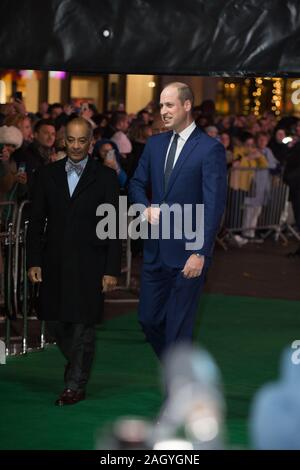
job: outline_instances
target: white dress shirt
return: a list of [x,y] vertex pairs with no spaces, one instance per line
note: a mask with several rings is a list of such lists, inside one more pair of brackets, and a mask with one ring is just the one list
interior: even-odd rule
[[[177,146],[174,160],[173,169],[175,165],[181,152],[184,145],[196,127],[196,125],[194,121],[180,133],[177,142]],[[166,156],[167,157],[168,154],[176,132],[174,131],[173,130],[173,135],[170,141],[167,151]],[[167,158],[166,158],[165,159],[165,164],[166,166],[166,162]]]

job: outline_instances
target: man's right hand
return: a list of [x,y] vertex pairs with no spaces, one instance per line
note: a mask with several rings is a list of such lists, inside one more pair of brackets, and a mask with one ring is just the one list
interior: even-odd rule
[[28,276],[31,282],[34,283],[42,282],[42,271],[40,267],[31,267],[28,271]]
[[160,212],[160,208],[152,207],[148,207],[143,213],[144,216],[149,223],[154,225],[158,225],[159,223]]

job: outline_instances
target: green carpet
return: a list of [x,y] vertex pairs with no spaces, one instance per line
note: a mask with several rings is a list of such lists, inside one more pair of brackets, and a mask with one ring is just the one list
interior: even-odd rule
[[[135,314],[110,319],[97,333],[97,354],[88,391],[88,399],[72,407],[58,408],[52,404],[63,387],[62,380],[64,361],[54,345],[41,352],[35,352],[23,357],[9,358],[7,365],[0,367],[0,449],[93,449],[97,433],[107,424],[112,422],[119,416],[131,415],[155,418],[161,402],[159,367],[148,344],[144,342]],[[283,348],[299,337],[299,302],[279,300],[266,300],[244,297],[235,297],[207,294],[202,297],[196,331],[197,341],[204,345],[214,356],[221,370],[227,403],[227,420],[228,440],[232,446],[245,447],[249,444],[247,433],[247,419],[250,404],[254,394],[261,385],[277,376],[279,358]]]

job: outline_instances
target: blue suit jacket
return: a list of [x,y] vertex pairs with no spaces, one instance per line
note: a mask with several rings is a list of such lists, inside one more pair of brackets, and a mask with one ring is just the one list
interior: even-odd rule
[[[154,261],[159,250],[162,261],[168,266],[182,269],[186,261],[192,253],[197,252],[207,257],[211,257],[215,239],[225,207],[226,198],[227,176],[225,151],[223,145],[196,128],[186,142],[173,169],[166,192],[164,186],[164,169],[166,154],[173,132],[171,131],[150,137],[148,140],[134,175],[129,183],[129,195],[131,203],[141,203],[147,207],[151,204],[160,204],[165,203],[170,206],[176,203],[182,206],[189,203],[192,207],[193,230],[196,224],[195,211],[196,204],[204,204],[204,243],[202,248],[190,251],[186,249],[186,242],[193,240],[188,240],[183,236],[179,239],[174,239],[174,232],[171,228],[171,238],[167,240],[161,238],[144,240],[144,261],[150,263]],[[148,201],[147,192],[150,185],[153,200]]]

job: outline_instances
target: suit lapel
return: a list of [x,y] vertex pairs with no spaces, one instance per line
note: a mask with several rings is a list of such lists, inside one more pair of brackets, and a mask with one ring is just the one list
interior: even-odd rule
[[157,173],[159,181],[159,184],[162,196],[164,195],[164,174],[165,162],[167,151],[171,138],[173,134],[173,131],[169,131],[162,134],[160,135],[163,137],[163,141],[159,148],[159,154],[157,163],[155,166],[156,170],[157,168]]
[[68,182],[67,178],[67,174],[65,170],[65,165],[68,158],[65,158],[58,162],[53,165],[53,176],[57,185],[59,189],[62,193],[64,198],[69,201],[74,199],[92,183],[96,179],[95,174],[94,168],[94,164],[93,160],[89,157],[83,172],[73,193],[71,198],[70,194]]
[[171,174],[167,190],[165,193],[165,196],[169,193],[179,173],[181,168],[186,161],[189,156],[196,145],[201,136],[201,131],[197,128],[196,127],[184,145],[176,162]]
[[53,177],[55,181],[57,186],[62,193],[64,198],[68,200],[70,200],[69,186],[68,187],[67,175],[65,170],[65,166],[67,159],[68,158],[65,158],[60,161],[50,165],[53,165]]

